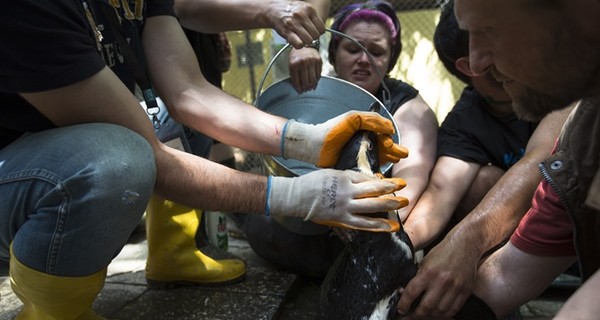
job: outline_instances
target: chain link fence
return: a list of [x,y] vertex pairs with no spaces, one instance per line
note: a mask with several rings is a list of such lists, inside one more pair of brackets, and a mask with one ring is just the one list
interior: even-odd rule
[[[422,96],[436,114],[440,123],[458,98],[464,85],[447,72],[439,60],[433,46],[433,33],[439,17],[440,8],[447,0],[391,0],[402,26],[401,35],[403,49],[397,64],[390,74],[394,77],[402,80],[417,88]],[[231,32],[226,34],[231,43],[232,53],[232,68],[223,76],[223,87],[225,91],[249,103],[253,104],[257,96],[275,81],[287,77],[287,57],[285,53],[273,62],[273,67],[267,72],[267,67],[285,43],[273,30],[267,29]],[[260,171],[260,156],[238,151],[236,155],[240,171]],[[326,32],[321,39],[321,53],[324,63],[323,74],[330,74],[332,69],[327,60],[327,45],[330,33]],[[357,2],[344,0],[332,0],[330,16],[346,5]],[[325,25],[330,26],[332,22],[330,17]],[[263,88],[259,88],[260,83],[264,80]]]

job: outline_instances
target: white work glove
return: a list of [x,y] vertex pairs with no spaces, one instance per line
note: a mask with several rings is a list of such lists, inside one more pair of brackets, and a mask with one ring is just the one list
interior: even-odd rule
[[322,169],[295,178],[270,176],[267,188],[267,195],[266,214],[300,217],[319,224],[370,231],[387,232],[394,232],[399,230],[400,226],[397,220],[369,217],[368,213],[375,213],[386,212],[406,206],[409,202],[406,198],[394,196],[392,193],[403,188],[405,184],[404,180],[397,178],[381,179],[350,170],[343,171],[330,169]]
[[380,163],[397,162],[402,158],[407,158],[408,152],[406,148],[394,143],[391,136],[394,132],[394,127],[391,121],[375,112],[368,112],[350,111],[317,125],[301,123],[291,119],[285,124],[282,134],[282,156],[315,164],[320,167],[331,167],[335,165],[341,150],[349,139],[359,130],[368,130],[378,133],[378,146]]

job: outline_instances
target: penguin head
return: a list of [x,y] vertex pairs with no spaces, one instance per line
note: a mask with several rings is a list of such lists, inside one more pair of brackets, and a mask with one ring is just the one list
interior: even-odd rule
[[[336,169],[345,170],[350,169],[372,176],[377,173],[380,173],[380,165],[378,157],[377,134],[371,131],[359,130],[349,140],[342,149],[339,156],[338,161],[334,167]],[[369,111],[378,112],[380,107],[379,103],[375,102],[369,107]]]

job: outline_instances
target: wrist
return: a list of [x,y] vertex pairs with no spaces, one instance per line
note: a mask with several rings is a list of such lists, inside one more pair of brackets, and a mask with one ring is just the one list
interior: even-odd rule
[[442,241],[448,243],[452,246],[456,248],[458,247],[463,248],[465,254],[469,256],[478,261],[484,254],[487,250],[485,244],[485,236],[479,236],[479,232],[475,232],[472,228],[468,228],[462,230],[454,229],[450,231]]
[[267,188],[267,201],[268,211],[270,215],[292,216],[296,217],[305,215],[297,213],[302,211],[298,202],[300,196],[293,193],[295,178],[276,176],[269,176]]
[[421,225],[413,223],[412,224],[409,218],[402,227],[404,231],[407,235],[411,242],[415,251],[423,250],[431,240],[426,237],[424,232],[425,228],[421,227]]
[[320,51],[320,41],[319,39],[315,39],[317,40],[313,40],[310,44],[305,45],[305,48],[312,48],[318,50],[316,51]]
[[[280,31],[275,29],[278,24],[278,21],[280,18],[277,11],[273,9],[278,7],[278,0],[272,0],[270,1],[264,1],[256,2],[255,9],[255,17],[256,21],[259,21],[260,28],[270,28],[276,30],[276,32]],[[245,3],[244,6],[253,4],[255,3]]]
[[316,151],[321,148],[316,148],[315,143],[312,138],[314,134],[314,127],[313,125],[301,123],[291,119],[284,125],[282,132],[281,149],[282,157],[286,159],[290,158],[314,164],[318,162],[319,153]]
[[270,202],[271,196],[272,180],[273,176],[268,176],[267,181],[266,192],[265,211],[265,216],[270,216],[270,206],[271,206]]

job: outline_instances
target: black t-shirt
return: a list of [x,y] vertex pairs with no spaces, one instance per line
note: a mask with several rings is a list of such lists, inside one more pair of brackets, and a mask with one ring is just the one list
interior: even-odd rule
[[[391,96],[390,101],[390,105],[386,106],[388,110],[392,115],[406,102],[416,97],[419,93],[417,89],[406,83],[400,80],[388,77],[384,78],[384,82],[388,88]],[[383,87],[381,86],[377,92],[376,96],[383,104]]]
[[[110,5],[104,0],[85,0],[104,39],[98,45],[90,23],[85,14],[83,0],[54,0],[50,1],[28,0],[21,0],[14,2],[5,1],[0,6],[0,41],[4,49],[0,51],[0,120],[0,148],[5,146],[23,133],[29,131],[38,131],[55,127],[52,123],[17,94],[55,89],[79,82],[97,73],[105,66],[109,66],[132,91],[135,86],[133,76],[125,63],[119,47],[104,16],[98,5]],[[146,17],[161,15],[175,16],[172,0],[147,0],[139,2],[144,4],[137,17],[126,18],[123,5],[117,9],[122,18],[123,32],[138,55],[141,49],[139,38]],[[130,0],[129,5],[135,16],[135,0]],[[138,59],[143,62],[141,55]]]
[[483,165],[491,164],[506,170],[524,156],[526,146],[538,123],[519,120],[514,113],[501,117],[495,116],[488,111],[489,106],[485,99],[471,87],[466,87],[463,91],[459,100],[452,110],[447,115],[438,132],[438,156],[448,156]]
[[219,45],[219,38],[218,34],[210,34],[202,33],[183,28],[184,31],[195,53],[202,72],[207,81],[220,88],[222,87],[222,72],[220,68]]
[[[417,89],[406,83],[400,80],[387,77],[383,79],[390,92],[390,103],[386,107],[392,116],[393,116],[396,111],[403,106],[403,104],[412,99],[416,97],[419,93]],[[383,87],[381,86],[377,92],[376,96],[383,104]],[[385,175],[387,177],[391,177],[392,170],[388,170]]]

